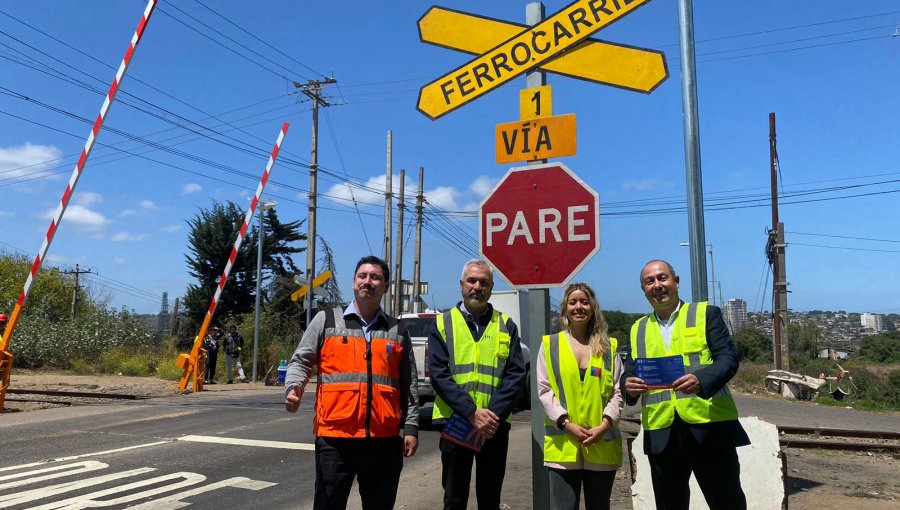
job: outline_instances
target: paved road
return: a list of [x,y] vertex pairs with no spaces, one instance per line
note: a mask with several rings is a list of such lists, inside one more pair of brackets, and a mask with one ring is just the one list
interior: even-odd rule
[[[124,404],[69,408],[0,415],[0,467],[0,508],[91,508],[91,501],[105,501],[104,506],[160,509],[179,508],[188,504],[197,509],[229,508],[309,508],[313,490],[314,472],[311,427],[311,402],[305,400],[297,416],[283,412],[281,391],[275,387],[238,391],[207,392]],[[740,396],[737,401],[743,415],[756,415],[777,423],[852,428],[858,426],[900,431],[898,415],[886,415],[793,403],[766,398]],[[397,508],[426,509],[440,506],[440,465],[436,431],[424,430],[420,435],[420,452],[405,465]],[[529,508],[531,490],[528,415],[524,413],[516,418],[503,500],[513,508]]]
[[862,411],[847,408],[816,405],[810,402],[787,401],[779,398],[768,396],[736,395],[735,397],[740,416],[756,416],[777,425],[812,427],[819,427],[900,432],[900,413],[878,413]]

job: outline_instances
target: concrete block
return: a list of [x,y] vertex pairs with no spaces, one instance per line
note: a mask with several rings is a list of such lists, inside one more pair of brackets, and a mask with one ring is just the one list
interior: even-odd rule
[[[777,427],[756,417],[741,417],[740,421],[751,440],[751,445],[737,449],[741,467],[741,484],[747,499],[749,510],[769,510],[782,508],[785,497],[783,465],[780,449]],[[637,479],[632,488],[632,500],[634,510],[651,510],[656,508],[654,498],[648,458],[643,452],[642,431],[634,441],[633,450],[637,464]],[[709,510],[693,474],[690,481],[691,493],[690,509]]]

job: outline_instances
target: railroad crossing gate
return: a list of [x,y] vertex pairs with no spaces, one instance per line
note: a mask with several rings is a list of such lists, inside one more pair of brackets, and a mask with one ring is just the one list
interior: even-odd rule
[[644,5],[651,0],[577,0],[532,27],[473,15],[434,6],[418,21],[420,41],[477,55],[474,59],[420,88],[417,109],[433,120],[442,116],[529,71],[538,68],[554,73],[650,94],[668,75],[663,52],[589,39],[591,35]]

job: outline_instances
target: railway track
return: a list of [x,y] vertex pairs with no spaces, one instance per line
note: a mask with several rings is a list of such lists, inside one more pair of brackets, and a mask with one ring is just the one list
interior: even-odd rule
[[[83,391],[47,390],[9,388],[6,393],[9,395],[19,395],[22,397],[7,397],[6,402],[14,402],[40,404],[50,404],[67,406],[96,404],[98,401],[111,400],[136,400],[144,398],[134,394],[111,393]],[[52,397],[50,398],[33,398],[35,397]]]
[[875,452],[888,453],[900,453],[900,432],[860,430],[814,427],[804,427],[778,426],[780,445],[785,448],[820,449]]

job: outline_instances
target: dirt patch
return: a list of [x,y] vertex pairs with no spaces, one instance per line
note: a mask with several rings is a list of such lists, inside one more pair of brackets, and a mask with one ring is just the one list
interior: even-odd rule
[[[175,382],[149,377],[133,377],[110,375],[74,375],[63,372],[37,372],[25,370],[15,370],[11,375],[10,390],[28,390],[71,392],[84,392],[106,394],[133,395],[138,398],[160,397],[177,393],[177,386]],[[65,396],[29,394],[21,394],[10,391],[6,397],[5,412],[20,412],[75,405],[85,405],[111,402],[116,400]]]
[[864,508],[868,510],[894,510],[900,507],[900,490],[896,478],[900,465],[900,455],[865,452],[806,450],[786,449],[787,473],[785,486],[791,510],[845,510],[849,508]]

